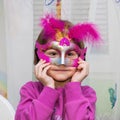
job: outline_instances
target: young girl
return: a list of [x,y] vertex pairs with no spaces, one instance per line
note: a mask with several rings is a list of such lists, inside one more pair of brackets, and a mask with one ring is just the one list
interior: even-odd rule
[[53,17],[48,16],[41,20],[43,29],[38,38],[35,45],[35,57],[34,61],[35,67],[35,75],[38,81],[36,82],[29,82],[24,85],[21,89],[20,93],[21,99],[17,108],[16,113],[15,120],[95,120],[95,112],[96,94],[94,90],[90,87],[81,85],[82,81],[88,76],[89,72],[89,65],[85,60],[86,48],[84,48],[84,42],[87,41],[90,43],[99,42],[100,37],[93,24],[87,23],[80,24],[74,25],[70,22],[57,19]]

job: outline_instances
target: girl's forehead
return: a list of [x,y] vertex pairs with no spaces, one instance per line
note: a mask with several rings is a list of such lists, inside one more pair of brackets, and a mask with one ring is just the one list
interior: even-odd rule
[[78,47],[75,43],[71,42],[70,41],[70,45],[68,47],[67,45],[61,46],[58,41],[52,41],[50,45],[50,48],[56,49],[61,50],[59,51],[66,50],[64,51],[71,49],[76,49],[74,48]]

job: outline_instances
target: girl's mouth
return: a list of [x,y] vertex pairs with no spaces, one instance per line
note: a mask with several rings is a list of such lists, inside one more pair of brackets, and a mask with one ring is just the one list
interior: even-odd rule
[[58,71],[68,71],[70,70],[62,69],[53,69],[51,70]]

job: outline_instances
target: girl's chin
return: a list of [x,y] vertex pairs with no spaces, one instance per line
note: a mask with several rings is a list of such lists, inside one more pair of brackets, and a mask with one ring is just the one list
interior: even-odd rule
[[70,79],[61,79],[63,78],[59,79],[55,78],[57,79],[54,79],[54,81],[59,82],[66,82]]

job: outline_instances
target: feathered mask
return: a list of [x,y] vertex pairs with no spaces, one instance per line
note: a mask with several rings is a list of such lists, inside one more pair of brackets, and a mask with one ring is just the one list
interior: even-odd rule
[[[49,15],[45,16],[47,17],[41,19],[41,25],[43,28],[44,33],[43,34],[43,39],[48,41],[45,43],[47,44],[41,44],[37,42],[36,42],[37,54],[39,58],[40,59],[44,59],[49,62],[50,61],[48,57],[42,51],[42,50],[46,50],[50,45],[51,41],[55,41],[59,42],[59,45],[62,46],[70,46],[70,41],[72,41],[78,44],[79,43],[82,41],[83,42],[88,42],[90,44],[98,43],[101,39],[100,35],[94,24],[90,23],[81,23],[74,25],[68,26],[65,22],[65,21],[60,20],[54,17],[52,17]],[[81,54],[80,56],[84,61],[87,48],[82,49],[78,48],[81,50],[79,50]],[[75,67],[77,66],[77,62],[72,66],[76,66]],[[39,50],[41,51],[38,51]]]

